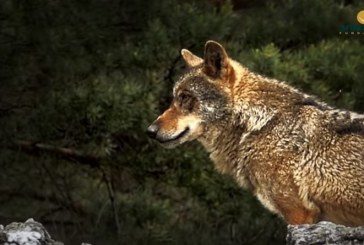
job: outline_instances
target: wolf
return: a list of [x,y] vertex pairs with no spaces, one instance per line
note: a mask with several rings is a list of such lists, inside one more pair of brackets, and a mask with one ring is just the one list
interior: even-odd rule
[[266,208],[277,214],[290,224],[316,223],[320,221],[327,221],[350,226],[364,225],[364,115],[344,110],[336,109],[310,95],[303,93],[284,82],[263,76],[253,72],[236,61],[230,58],[222,45],[214,41],[206,41],[203,59],[183,48],[181,54],[188,68],[175,84],[173,90],[173,100],[169,108],[154,121],[147,129],[147,134],[168,149],[189,141],[196,140],[202,143],[218,171],[232,176],[240,186],[252,192]]

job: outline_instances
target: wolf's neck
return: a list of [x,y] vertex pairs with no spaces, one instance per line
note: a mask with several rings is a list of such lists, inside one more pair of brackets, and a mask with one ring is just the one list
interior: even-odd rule
[[249,133],[252,132],[257,132],[261,130],[263,128],[273,119],[276,114],[274,110],[267,107],[261,106],[252,106],[246,103],[240,103],[235,105],[234,119],[233,119],[235,124],[240,125],[244,125],[245,127],[245,131]]
[[235,175],[236,169],[238,165],[239,157],[239,147],[242,140],[249,134],[245,130],[244,126],[226,125],[213,125],[206,128],[206,132],[203,137],[199,138],[199,140],[206,149],[215,165],[216,169],[225,174]]
[[[248,118],[239,114],[234,115],[231,119],[217,125],[211,125],[207,127],[204,135],[199,140],[210,154],[210,157],[214,163],[217,170],[222,173],[231,175],[236,178],[241,185],[249,188],[249,181],[245,178],[243,173],[247,171],[243,169],[248,166],[250,160],[249,157],[250,145],[254,140],[255,136],[259,135],[259,131],[263,130],[267,126],[274,116],[274,114],[257,110],[253,110]],[[242,155],[241,153],[246,150],[247,155]]]

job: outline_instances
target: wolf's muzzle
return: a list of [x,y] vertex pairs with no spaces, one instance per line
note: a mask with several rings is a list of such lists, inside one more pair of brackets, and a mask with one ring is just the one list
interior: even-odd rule
[[181,132],[176,135],[170,134],[171,133],[161,131],[160,128],[161,128],[158,122],[158,121],[153,123],[148,127],[146,132],[149,137],[156,140],[161,143],[164,144],[165,144],[178,141],[179,140],[189,133],[190,129],[191,128],[187,127]]

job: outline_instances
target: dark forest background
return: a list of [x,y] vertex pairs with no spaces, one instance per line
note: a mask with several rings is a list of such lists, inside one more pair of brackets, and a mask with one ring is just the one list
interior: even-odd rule
[[281,0],[271,1],[236,0],[232,2],[220,0],[51,0],[1,0],[0,6],[0,225],[32,218],[43,223],[54,238],[69,244],[78,244],[82,241],[99,244],[284,244],[286,225],[278,218],[264,209],[252,195],[239,188],[230,177],[217,174],[207,155],[198,143],[189,143],[172,150],[166,150],[146,137],[145,129],[168,105],[174,80],[185,68],[180,56],[180,50],[185,47],[202,56],[204,43],[211,38],[224,44],[230,55],[253,70],[271,77],[284,80],[306,92],[314,94],[330,104],[364,113],[364,35],[339,35],[339,26],[345,24],[357,24],[356,13],[364,8],[363,1],[325,0]]

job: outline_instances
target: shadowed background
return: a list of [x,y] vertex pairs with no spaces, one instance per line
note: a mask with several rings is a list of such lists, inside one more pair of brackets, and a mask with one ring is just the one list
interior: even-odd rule
[[198,143],[189,143],[172,150],[165,150],[145,136],[146,127],[169,105],[174,80],[185,68],[179,53],[182,48],[187,48],[202,56],[204,42],[211,39],[221,42],[231,56],[253,70],[271,77],[283,80],[333,105],[360,112],[364,112],[364,33],[353,35],[338,34],[340,25],[357,24],[356,15],[364,6],[360,1],[328,0],[295,0],[267,1],[237,0],[230,2],[222,0],[153,0],[51,0],[1,0],[0,8],[0,224],[26,220],[31,217],[43,223],[54,238],[69,244],[78,244],[82,241],[98,244],[283,244],[287,227],[280,219],[266,211],[251,194],[242,190],[228,177],[217,174],[207,155]]

